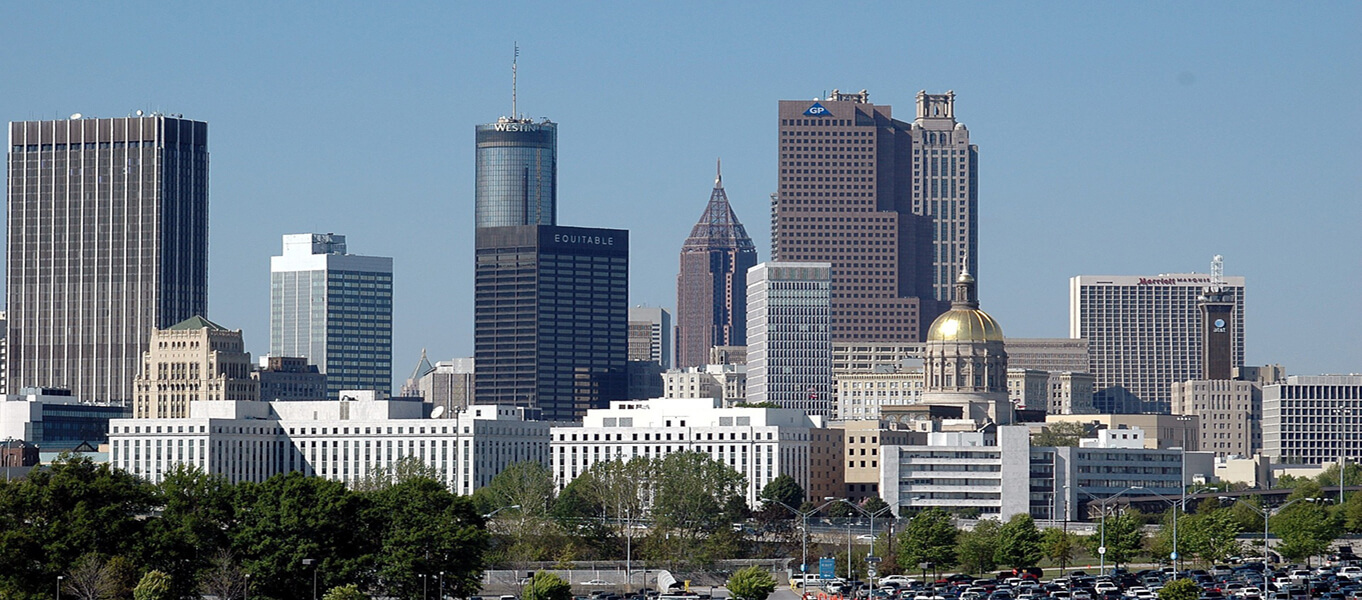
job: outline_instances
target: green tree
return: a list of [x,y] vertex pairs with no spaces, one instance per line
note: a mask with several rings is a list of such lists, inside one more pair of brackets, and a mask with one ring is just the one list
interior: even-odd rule
[[1345,504],[1339,509],[1342,514],[1343,524],[1344,528],[1347,533],[1357,533],[1362,532],[1362,493],[1353,493],[1346,496]]
[[774,591],[776,587],[776,581],[767,571],[754,565],[736,571],[728,580],[727,587],[732,597],[738,600],[766,600]]
[[367,600],[368,596],[362,593],[355,584],[348,584],[346,585],[333,587],[323,595],[322,600]]
[[964,532],[959,536],[958,559],[959,567],[966,573],[982,575],[997,568],[996,551],[1000,537],[1001,523],[993,519],[979,519],[972,531]]
[[1042,539],[1041,543],[1044,556],[1050,560],[1059,564],[1062,573],[1074,556],[1076,545],[1075,535],[1059,528],[1048,528],[1042,531]]
[[913,569],[923,563],[930,563],[941,569],[947,569],[955,565],[957,561],[956,546],[958,531],[952,523],[951,517],[939,508],[932,508],[917,513],[909,522],[904,531],[900,533],[897,551],[899,563],[907,569]]
[[190,597],[195,590],[195,582],[203,572],[211,568],[211,560],[230,546],[227,533],[234,521],[233,488],[224,478],[207,474],[196,467],[177,464],[154,489],[153,501],[160,511],[159,518],[149,520],[142,541],[142,554],[148,565],[170,575],[174,597]]
[[153,570],[146,573],[133,591],[133,600],[170,600],[174,598],[171,588],[170,576],[162,571]]
[[878,496],[871,496],[861,503],[861,509],[868,514],[877,514],[876,519],[893,519],[892,510],[881,513],[884,509],[889,508],[888,503]]
[[566,537],[561,547],[556,549],[555,560],[590,560],[614,558],[614,543],[617,539],[618,531],[602,518],[606,513],[604,507],[591,488],[591,477],[589,473],[573,479],[561,490],[549,515]]
[[557,575],[544,571],[537,571],[525,587],[523,595],[524,600],[571,600],[573,595],[570,583]]
[[238,484],[235,488],[236,519],[230,533],[233,549],[263,599],[290,590],[311,589],[313,570],[302,568],[302,560],[310,558],[321,562],[313,568],[320,574],[319,585],[325,587],[346,582],[370,582],[382,534],[376,531],[383,523],[366,517],[365,496],[348,491],[343,483],[292,472],[271,477],[263,482]]
[[1197,600],[1200,596],[1202,591],[1199,585],[1193,580],[1184,578],[1180,578],[1168,583],[1164,587],[1159,590],[1158,595],[1159,600]]
[[1242,531],[1240,524],[1231,510],[1226,508],[1217,508],[1192,515],[1185,515],[1179,521],[1179,552],[1185,555],[1194,555],[1204,561],[1211,563],[1225,562],[1229,557],[1242,554],[1242,546],[1236,537]]
[[[1104,524],[1106,553],[1105,558],[1107,562],[1118,566],[1128,562],[1137,556],[1143,545],[1143,522],[1137,511],[1128,510],[1106,518]],[[1090,549],[1095,556],[1103,542],[1103,536],[1100,531],[1098,535],[1089,536]]]
[[151,505],[152,487],[135,476],[78,454],[64,454],[53,461],[49,469],[34,469],[26,478],[0,484],[0,566],[0,596],[24,597],[49,593],[57,575],[65,576],[82,556],[93,553],[106,558],[130,553],[136,541],[142,539]]
[[511,561],[536,561],[552,559],[554,550],[560,542],[557,538],[560,532],[551,516],[556,489],[550,469],[538,461],[523,461],[511,465],[499,473],[481,490],[483,506],[479,506],[486,514],[505,508],[499,512],[495,532],[503,542],[500,549]]
[[1080,440],[1086,433],[1086,427],[1082,423],[1072,422],[1058,422],[1041,427],[1041,431],[1031,436],[1031,446],[1050,447],[1078,446]]
[[664,552],[667,559],[686,561],[706,560],[700,540],[713,532],[731,529],[731,523],[727,520],[724,508],[732,496],[741,496],[745,491],[745,477],[726,464],[713,459],[707,454],[699,452],[677,452],[664,457],[651,472],[651,488],[653,492],[652,514],[654,526],[649,535],[663,537],[669,541],[662,543],[655,539],[651,545],[654,550]]
[[[805,492],[793,477],[787,474],[782,474],[762,488],[759,498],[764,501],[775,501],[796,509],[805,499]],[[785,509],[777,507],[781,511],[785,513]]]
[[385,592],[399,597],[418,598],[423,588],[418,581],[419,574],[444,572],[444,583],[460,596],[477,589],[488,540],[482,519],[468,498],[453,494],[441,482],[427,478],[412,478],[371,494],[368,499],[369,513],[366,520],[374,527],[380,550],[373,559],[377,569],[377,579],[385,583]]
[[1272,531],[1279,535],[1281,543],[1275,547],[1284,560],[1299,561],[1324,553],[1333,541],[1342,532],[1342,525],[1337,513],[1332,513],[1319,503],[1311,502],[1300,502],[1289,507],[1272,517],[1270,524]]
[[831,519],[851,519],[857,517],[858,514],[853,506],[847,502],[838,501],[828,506],[824,511],[827,517]]
[[1041,534],[1030,515],[1022,513],[1015,515],[999,529],[995,558],[997,563],[1017,569],[1035,566],[1043,556]]

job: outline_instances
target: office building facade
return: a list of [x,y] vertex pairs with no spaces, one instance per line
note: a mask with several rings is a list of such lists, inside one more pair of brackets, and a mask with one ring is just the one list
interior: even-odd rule
[[747,486],[746,501],[756,507],[761,489],[782,474],[790,475],[804,489],[809,489],[812,434],[824,429],[822,420],[798,410],[761,408],[724,408],[714,399],[654,399],[642,401],[612,401],[607,408],[588,410],[581,426],[554,426],[551,431],[551,469],[560,490],[596,463],[639,458],[662,459],[675,452],[702,452],[745,476]]
[[[1203,315],[1198,302],[1204,288],[1211,283],[1211,275],[1191,273],[1150,276],[1076,276],[1070,280],[1070,338],[1087,338],[1090,355],[1090,370],[1096,379],[1099,410],[1124,396],[1138,398],[1141,412],[1168,414],[1170,409],[1172,383],[1203,378]],[[1232,366],[1244,365],[1244,311],[1245,285],[1243,277],[1226,277],[1221,285],[1226,301],[1233,304],[1233,318],[1226,324],[1232,329],[1229,340]]]
[[191,466],[231,483],[264,481],[274,474],[296,472],[354,485],[392,482],[400,460],[414,460],[437,473],[451,490],[464,496],[489,483],[492,477],[517,461],[547,462],[549,424],[527,420],[521,408],[472,405],[451,419],[425,419],[422,401],[389,399],[383,393],[364,390],[345,390],[346,401],[219,402],[194,404],[188,417],[168,419],[115,419],[109,423],[110,465],[158,484],[178,465]]
[[256,370],[250,376],[259,383],[259,396],[262,401],[321,400],[327,399],[326,377],[317,367],[301,357],[277,357],[272,356],[262,358]]
[[337,398],[340,390],[376,390],[389,393],[392,383],[392,259],[387,257],[361,256],[348,253],[344,235],[311,233],[284,235],[282,256],[271,257],[270,355],[306,358],[326,375],[328,398]]
[[1172,387],[1171,410],[1174,415],[1197,415],[1199,424],[1199,448],[1222,457],[1251,457],[1262,447],[1262,390],[1256,382],[1227,379],[1202,379],[1175,383]]
[[729,203],[720,175],[716,176],[715,184],[707,207],[682,247],[680,255],[680,270],[677,281],[676,365],[681,368],[702,366],[708,363],[710,350],[715,346],[740,346],[746,344],[746,279],[748,270],[757,264],[757,250]]
[[625,397],[628,335],[628,231],[555,226],[481,227],[476,232],[474,335],[476,369],[475,384],[478,403],[538,407],[547,420],[578,420],[590,408],[603,408],[609,400]]
[[1362,461],[1362,375],[1326,375],[1322,376],[1289,376],[1280,381],[1264,385],[1262,402],[1263,452],[1276,463],[1289,464],[1326,465],[1342,460],[1353,462]]
[[148,351],[144,355],[142,372],[135,381],[134,418],[180,418],[188,416],[191,403],[210,401],[228,401],[247,402],[260,400],[259,381],[251,377],[252,365],[250,354],[244,351],[242,331],[228,329],[201,317],[195,316],[153,334]]
[[628,308],[628,361],[652,361],[664,370],[670,368],[672,356],[672,323],[671,314],[665,309],[658,307],[649,307],[637,306]]
[[772,201],[772,254],[775,261],[824,261],[833,264],[833,334],[835,342],[920,342],[927,324],[949,303],[955,276],[963,270],[977,271],[977,147],[970,144],[968,130],[954,119],[954,94],[918,94],[916,119],[910,123],[893,119],[891,107],[870,104],[867,91],[846,95],[835,90],[827,100],[779,102],[779,188]]
[[556,224],[556,125],[546,119],[539,123],[520,118],[502,117],[493,123],[476,126],[475,221],[476,228]]
[[749,403],[771,402],[780,407],[804,410],[811,415],[829,416],[833,408],[830,325],[830,292],[832,284],[832,266],[827,263],[770,262],[757,265],[748,271],[747,326],[748,331],[747,378],[747,399]]
[[131,417],[131,407],[110,404],[82,402],[65,390],[30,388],[15,394],[0,396],[0,441],[13,440],[5,444],[20,447],[19,441],[27,442],[44,454],[75,450],[83,446],[96,448],[108,440],[109,420]]
[[6,301],[8,316],[7,372],[9,389],[33,387],[65,388],[90,401],[131,402],[134,383],[152,332],[207,311],[208,166],[207,123],[158,115],[107,119],[73,117],[69,120],[12,122],[9,131],[7,210]]

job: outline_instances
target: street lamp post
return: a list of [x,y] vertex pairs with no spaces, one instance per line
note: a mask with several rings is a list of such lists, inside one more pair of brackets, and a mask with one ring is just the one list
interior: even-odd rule
[[[874,546],[876,537],[876,533],[874,523],[876,517],[890,511],[892,507],[885,506],[878,510],[872,512],[846,499],[841,499],[841,501],[846,503],[860,513],[869,517],[870,529],[870,545],[867,556],[867,576],[870,587],[874,590],[874,577],[871,570],[870,561],[874,556]],[[849,548],[848,561],[850,561],[850,550]]]
[[246,572],[244,576],[245,582],[243,593],[243,600],[249,600],[249,594],[250,582],[251,574]]
[[1172,537],[1172,552],[1170,557],[1173,561],[1175,573],[1181,572],[1180,565],[1181,556],[1178,550],[1178,529],[1179,511],[1186,512],[1186,504],[1189,500],[1186,495],[1186,490],[1184,486],[1181,500],[1177,500],[1145,488],[1141,486],[1133,486],[1133,488],[1160,498],[1170,503],[1173,510]]
[[1263,539],[1263,565],[1262,598],[1268,598],[1268,581],[1267,570],[1270,557],[1268,544],[1269,528],[1269,520],[1272,515],[1281,511],[1292,504],[1304,500],[1314,502],[1315,498],[1298,498],[1273,508],[1265,506],[1260,508],[1241,499],[1235,499],[1221,496],[1219,500],[1236,502],[1251,508],[1260,514],[1264,520]]
[[428,589],[427,585],[428,579],[428,575],[423,573],[419,575],[422,581],[422,587],[423,593],[422,600],[428,600]]
[[443,579],[444,571],[439,571],[439,584],[438,588],[439,594],[439,600],[444,600],[443,587]]
[[60,595],[62,582],[65,577],[61,575],[57,575],[56,594],[56,599],[60,600]]
[[1100,575],[1105,575],[1105,555],[1107,550],[1105,542],[1105,519],[1107,511],[1107,504],[1115,500],[1120,496],[1133,489],[1137,489],[1135,485],[1124,489],[1111,496],[1104,498],[1099,498],[1088,492],[1080,489],[1083,493],[1093,499],[1098,501],[1101,509],[1100,539],[1098,553],[1099,551],[1099,571]]
[[[807,582],[807,556],[808,526],[808,518],[813,515],[818,514],[825,507],[838,501],[837,499],[830,497],[824,497],[825,502],[817,507],[807,512],[803,512],[782,502],[773,499],[769,500],[781,506],[799,516],[802,520],[801,542],[802,550],[801,575],[801,587]],[[646,585],[646,574],[645,576],[645,587]]]
[[306,558],[301,561],[304,566],[312,566],[314,573],[312,589],[312,600],[317,600],[317,572],[319,567],[316,560],[311,558]]

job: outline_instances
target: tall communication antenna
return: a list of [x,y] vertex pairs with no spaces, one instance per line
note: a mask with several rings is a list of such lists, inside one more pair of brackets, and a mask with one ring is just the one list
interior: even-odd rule
[[1224,283],[1223,255],[1214,255],[1211,265],[1210,290],[1217,293],[1223,290]]
[[518,119],[519,115],[517,111],[517,65],[519,53],[518,42],[515,42],[512,69],[513,82],[512,89],[512,99],[513,109],[511,115],[512,119]]

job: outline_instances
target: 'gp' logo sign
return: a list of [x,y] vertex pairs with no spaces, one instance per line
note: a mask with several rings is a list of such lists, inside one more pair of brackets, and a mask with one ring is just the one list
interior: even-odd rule
[[815,117],[828,116],[831,114],[829,110],[825,108],[816,102],[803,113],[806,116],[817,116]]

